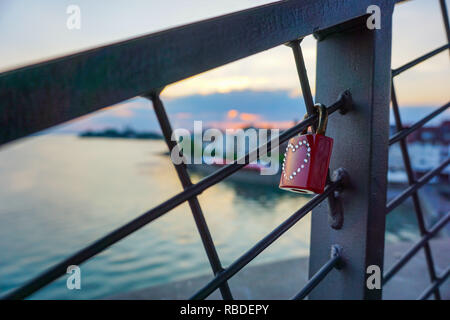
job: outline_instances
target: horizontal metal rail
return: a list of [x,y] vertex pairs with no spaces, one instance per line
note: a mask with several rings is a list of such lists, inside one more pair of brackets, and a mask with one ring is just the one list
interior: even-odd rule
[[437,288],[444,283],[447,278],[449,277],[450,273],[450,267],[446,267],[448,268],[441,274],[443,275],[439,275],[437,280],[433,282],[430,286],[426,288],[424,292],[421,294],[417,300],[424,300],[428,299],[431,294],[436,291]]
[[450,211],[434,225],[431,230],[416,243],[413,247],[409,249],[391,269],[384,275],[383,280],[384,284],[388,282],[414,255],[432,238],[450,221]]
[[190,298],[196,300],[204,299],[217,289],[220,285],[230,278],[260,254],[265,249],[287,231],[301,219],[329,196],[333,192],[342,187],[342,179],[338,179],[338,180],[328,185],[323,193],[317,195],[306,204],[287,219],[270,233],[266,236],[234,262],[230,266],[220,273],[206,285]]
[[383,9],[390,0],[290,0],[281,1],[190,24],[81,52],[45,62],[6,72],[0,74],[0,145],[34,133],[129,99],[166,86],[170,84],[280,45],[365,15],[369,5],[379,4]]
[[450,107],[450,102],[448,102],[448,103],[442,106],[428,115],[426,116],[409,127],[405,128],[400,131],[396,132],[389,140],[389,145],[391,145],[397,142],[406,137],[413,132],[420,128],[429,121],[445,111]]
[[423,55],[400,67],[392,70],[392,76],[394,77],[405,71],[426,60],[449,48],[450,44],[446,44],[428,53]]
[[[261,146],[257,150],[247,153],[244,157],[239,159],[206,177],[197,183],[188,187],[183,191],[150,210],[133,220],[103,237],[56,265],[18,289],[6,295],[3,299],[21,299],[26,297],[66,273],[67,267],[71,265],[79,265],[140,228],[153,221],[174,208],[193,197],[198,195],[208,188],[216,184],[245,166],[249,159],[253,157],[252,154],[261,154],[267,150],[272,150],[274,138],[266,144]],[[314,123],[318,121],[318,116],[315,114],[280,134],[279,139],[281,144],[293,136]],[[335,103],[327,108],[329,114],[346,107],[347,93],[343,93]],[[242,160],[246,162],[242,164],[238,164]]]
[[386,213],[389,213],[420,188],[430,180],[437,175],[443,170],[450,164],[450,158],[448,158],[434,169],[429,171],[414,183],[407,188],[401,193],[391,200],[388,204],[386,208]]
[[295,296],[291,300],[302,300],[307,297],[307,296],[326,276],[340,263],[342,258],[341,251],[342,249],[336,245],[332,247],[332,253],[331,257],[314,275],[307,283],[303,289]]

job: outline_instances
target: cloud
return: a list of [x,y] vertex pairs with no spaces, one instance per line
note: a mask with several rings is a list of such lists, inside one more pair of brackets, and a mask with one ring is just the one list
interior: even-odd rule
[[118,107],[120,108],[115,109],[112,111],[115,116],[122,118],[130,118],[134,116],[135,115],[134,112],[127,108],[123,107]]
[[260,119],[261,117],[261,115],[250,113],[241,113],[239,117],[240,117],[241,120],[246,121],[255,121]]
[[[178,10],[173,11],[174,3],[143,0],[133,1],[133,5],[124,6],[122,0],[78,0],[77,4],[82,8],[82,28],[77,32],[70,32],[64,27],[66,18],[64,1],[27,1],[27,10],[23,10],[24,1],[10,0],[0,0],[2,8],[8,10],[0,10],[0,30],[9,30],[0,34],[0,39],[3,45],[0,54],[0,70],[6,70],[16,66],[86,49],[170,27],[269,2],[274,0],[249,0],[209,1],[207,6],[203,0],[184,1],[174,0]],[[168,86],[162,95],[165,100],[188,96],[251,90],[256,91],[269,91],[288,90],[294,98],[300,94],[297,72],[291,49],[285,45],[274,48],[231,63]],[[396,68],[413,59],[446,43],[446,39],[438,1],[410,1],[395,7],[393,19],[392,67]],[[448,53],[444,52],[398,77],[398,95],[401,102],[408,105],[440,105],[446,102],[450,79]],[[316,43],[311,35],[302,40],[302,48],[312,92],[315,93]],[[148,107],[148,101],[144,104],[143,99],[132,107]],[[416,23],[426,19],[427,23]],[[108,10],[103,10],[107,3]],[[126,111],[122,114],[126,119]]]
[[180,119],[189,119],[193,117],[192,113],[188,112],[179,112],[175,114],[175,118]]
[[[256,127],[286,129],[302,119],[305,112],[303,97],[293,97],[289,91],[248,91],[238,91],[225,94],[195,95],[165,100],[166,110],[174,128],[181,128],[192,129],[194,121],[200,120],[204,122],[204,126],[215,127],[220,129],[233,128],[244,128],[251,125]],[[122,129],[128,126],[140,131],[153,131],[160,132],[160,128],[150,103],[144,99],[138,98],[97,112],[76,121],[72,121],[63,126],[58,128],[59,132],[78,132],[88,129],[96,130],[109,127]],[[420,107],[410,107],[402,102],[401,114],[405,123],[411,123],[431,112],[434,108],[424,105]],[[436,123],[450,117],[450,112],[444,112],[440,118],[436,119]]]
[[239,113],[237,110],[233,109],[232,109],[228,111],[227,114],[227,118],[229,119],[233,119],[237,117]]

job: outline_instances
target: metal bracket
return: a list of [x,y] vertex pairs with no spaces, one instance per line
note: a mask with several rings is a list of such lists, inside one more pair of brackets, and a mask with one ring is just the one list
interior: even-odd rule
[[159,97],[161,93],[165,88],[166,87],[162,87],[150,91],[143,95],[141,96],[148,99],[152,101],[157,97]]
[[339,270],[340,268],[341,270],[344,265],[344,263],[342,257],[342,253],[343,249],[342,246],[341,246],[337,244],[333,244],[331,247],[331,249],[330,258],[339,257],[339,259],[335,266],[335,268]]
[[366,14],[364,15],[356,18],[345,22],[325,29],[320,30],[316,30],[313,34],[317,41],[321,41],[325,39],[327,37],[333,34],[338,33],[351,32],[366,26],[366,22],[367,20],[370,15]]
[[329,214],[328,219],[329,224],[332,228],[337,230],[342,228],[344,221],[344,216],[342,202],[340,198],[341,193],[349,184],[349,177],[347,172],[343,168],[339,168],[333,172],[331,179],[332,182],[340,181],[339,187],[328,197],[329,210]]
[[342,93],[340,94],[339,99],[340,100],[342,99],[344,102],[343,106],[339,109],[339,113],[343,115],[344,115],[353,109],[353,102],[352,95],[349,89],[347,89]]
[[295,39],[290,41],[286,43],[283,44],[286,46],[292,48],[294,46],[296,46],[301,43],[304,38],[305,37],[300,37],[302,38]]

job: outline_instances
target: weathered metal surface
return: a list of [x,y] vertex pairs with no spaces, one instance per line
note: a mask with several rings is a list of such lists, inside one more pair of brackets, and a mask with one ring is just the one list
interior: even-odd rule
[[347,31],[329,34],[322,40],[318,42],[317,53],[317,89],[316,100],[327,105],[338,92],[348,88],[352,92],[353,104],[353,111],[344,117],[336,115],[330,118],[327,133],[335,142],[330,168],[345,167],[351,179],[351,187],[340,194],[346,221],[341,230],[335,230],[330,227],[328,221],[328,209],[325,203],[313,210],[312,219],[309,277],[314,275],[329,258],[329,246],[338,242],[343,248],[343,261],[346,265],[338,272],[330,273],[316,288],[310,295],[310,299],[381,299],[381,290],[369,290],[366,286],[366,268],[370,265],[378,265],[382,271],[384,247],[386,189],[389,119],[391,32],[392,3],[386,2],[381,8],[381,30],[369,30],[363,22],[359,28],[352,28]]
[[389,0],[291,0],[274,3],[140,37],[0,74],[0,144],[8,142],[117,103],[186,78],[321,30],[365,14],[368,6],[372,4],[383,3]]
[[340,195],[344,189],[350,187],[350,178],[347,172],[343,169],[339,169],[335,171],[330,179],[330,181],[342,180],[342,188],[338,189],[332,194],[328,197],[329,211],[328,218],[329,224],[332,228],[337,230],[341,229],[344,223],[344,212],[342,200],[340,199]]

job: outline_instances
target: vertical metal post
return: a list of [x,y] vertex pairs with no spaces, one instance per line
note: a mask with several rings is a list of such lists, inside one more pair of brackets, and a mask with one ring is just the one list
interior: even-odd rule
[[391,49],[391,22],[393,6],[390,1],[380,2],[381,14],[381,29],[369,30],[366,25],[366,17],[360,17],[358,25],[353,24],[351,28],[328,33],[317,43],[317,67],[316,102],[330,104],[343,91],[349,88],[353,98],[353,108],[345,117],[334,114],[329,118],[327,134],[335,140],[330,167],[331,172],[341,166],[349,172],[350,186],[340,196],[343,205],[344,223],[340,230],[332,229],[328,222],[328,206],[324,202],[312,212],[312,223],[309,274],[311,278],[329,258],[329,247],[336,242],[343,247],[343,268],[330,273],[324,280],[310,295],[309,299],[382,299],[382,289],[368,289],[366,285],[367,276],[366,271],[369,265],[378,265],[382,276],[384,252],[385,220],[389,126],[389,113]]
[[[300,44],[301,40],[295,40],[288,44],[292,48],[298,74],[302,91],[302,95],[305,103],[306,110],[308,115],[311,115],[315,113],[314,106],[314,102],[312,96],[304,60],[302,50]],[[315,125],[311,126],[315,129]]]

